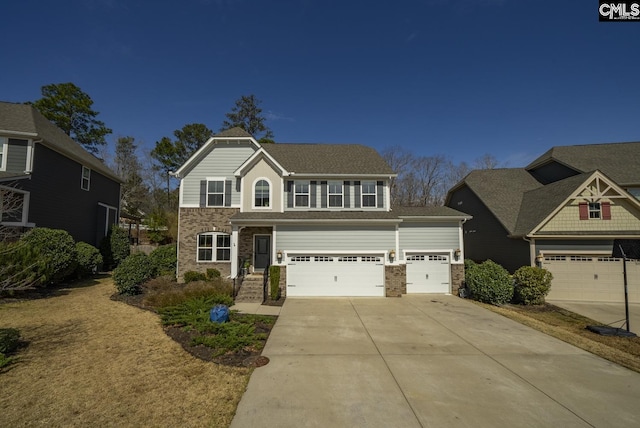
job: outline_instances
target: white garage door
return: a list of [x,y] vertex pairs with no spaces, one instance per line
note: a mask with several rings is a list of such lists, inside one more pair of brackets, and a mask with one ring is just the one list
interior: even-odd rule
[[428,254],[412,254],[407,256],[406,274],[407,278],[407,293],[450,293],[450,272],[449,259],[448,255]]
[[[622,259],[593,255],[550,255],[545,257],[543,267],[549,270],[553,275],[552,286],[546,299],[555,300],[605,302],[624,302],[624,288],[623,265]],[[627,267],[628,296],[630,302],[640,303],[640,263],[628,260]]]
[[384,255],[308,255],[289,255],[287,265],[287,296],[381,296],[385,296],[384,279]]

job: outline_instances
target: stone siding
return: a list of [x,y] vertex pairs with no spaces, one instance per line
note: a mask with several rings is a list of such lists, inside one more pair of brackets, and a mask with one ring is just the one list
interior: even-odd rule
[[454,295],[458,295],[459,288],[461,288],[463,282],[465,277],[464,266],[463,264],[451,264],[451,286],[452,288],[451,293]]
[[229,218],[238,212],[240,209],[232,208],[180,208],[177,278],[179,282],[183,282],[183,276],[186,271],[195,271],[205,273],[207,269],[213,268],[218,269],[223,277],[227,277],[231,275],[231,262],[197,262],[197,235],[206,232],[219,232],[231,234],[231,229]]
[[385,293],[386,297],[401,297],[402,294],[406,294],[406,265],[387,265],[385,268]]

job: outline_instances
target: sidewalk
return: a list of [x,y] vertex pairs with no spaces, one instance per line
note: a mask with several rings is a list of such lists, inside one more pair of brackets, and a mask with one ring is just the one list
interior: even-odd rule
[[282,308],[283,307],[277,306],[262,305],[261,303],[237,303],[229,308],[231,310],[236,310],[242,313],[279,316]]

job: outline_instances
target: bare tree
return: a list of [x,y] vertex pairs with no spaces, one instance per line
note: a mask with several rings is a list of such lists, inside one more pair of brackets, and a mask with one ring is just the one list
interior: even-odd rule
[[17,191],[13,182],[11,185],[0,185],[0,242],[9,242],[14,241],[22,235],[21,228],[7,223],[17,223],[22,222],[22,218],[25,194]]
[[499,167],[499,162],[496,157],[492,155],[487,153],[475,159],[474,164],[474,169],[495,169]]

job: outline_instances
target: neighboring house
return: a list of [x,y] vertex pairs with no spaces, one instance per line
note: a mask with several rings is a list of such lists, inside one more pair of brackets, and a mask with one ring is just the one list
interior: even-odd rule
[[246,260],[255,272],[262,272],[270,265],[281,266],[281,289],[288,296],[398,296],[404,293],[456,293],[463,276],[462,223],[471,217],[446,207],[390,209],[389,180],[396,175],[375,150],[361,145],[297,144],[260,144],[242,129],[234,128],[214,136],[175,173],[181,179],[178,248],[178,279],[188,271],[204,272],[209,268],[216,268],[226,277],[237,278]]
[[[640,239],[640,143],[606,144],[553,147],[525,168],[517,168],[473,171],[449,191],[445,204],[473,216],[464,226],[465,256],[477,261],[489,259],[501,264],[511,271],[525,265],[540,265],[553,272],[554,278],[549,298],[560,300],[593,301],[623,301],[623,269],[621,260],[612,257],[614,239]],[[640,263],[628,263],[631,301],[640,302]]]
[[119,209],[121,180],[97,158],[89,153],[30,105],[0,102],[0,187],[4,200],[19,198],[20,204],[17,210],[7,211],[6,204],[2,216],[2,225],[17,228],[22,231],[35,227],[44,227],[67,230],[76,241],[83,241],[98,246],[112,224],[117,223]]

